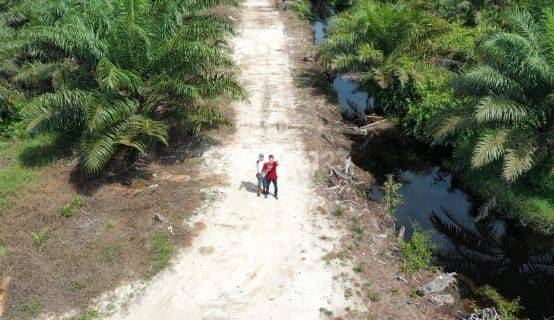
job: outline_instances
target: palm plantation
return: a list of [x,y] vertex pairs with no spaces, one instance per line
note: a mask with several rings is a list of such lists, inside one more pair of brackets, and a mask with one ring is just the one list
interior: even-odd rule
[[[46,132],[67,133],[76,141],[80,165],[84,173],[98,173],[113,157],[133,153],[144,153],[154,144],[168,144],[168,128],[175,127],[193,132],[223,120],[213,105],[219,100],[229,98],[243,98],[242,90],[238,84],[224,39],[231,29],[229,23],[223,18],[202,14],[203,10],[218,3],[210,1],[191,3],[187,1],[98,1],[81,2],[55,1],[25,1],[10,10],[21,12],[24,26],[18,27],[9,43],[11,54],[9,58],[15,65],[11,80],[21,87],[29,90],[28,103],[23,111],[29,134],[34,135]],[[40,14],[42,7],[50,8],[46,16]],[[5,21],[6,25],[17,25],[19,22]],[[10,15],[5,15],[7,21],[14,18]]]
[[466,72],[454,80],[458,93],[471,99],[470,105],[451,110],[452,114],[447,116],[436,136],[439,140],[455,133],[467,134],[468,129],[480,135],[472,157],[472,167],[480,168],[502,158],[503,164],[502,175],[507,181],[512,182],[534,167],[551,166],[554,139],[554,10],[548,10],[544,25],[537,21],[527,12],[514,12],[509,15],[510,31],[497,34],[481,46],[482,63]]

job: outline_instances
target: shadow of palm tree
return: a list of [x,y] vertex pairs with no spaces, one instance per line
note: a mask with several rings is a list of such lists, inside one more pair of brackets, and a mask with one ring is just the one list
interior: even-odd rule
[[552,239],[530,237],[527,231],[507,225],[506,230],[499,232],[496,223],[497,219],[491,215],[475,224],[475,230],[461,223],[451,211],[442,208],[442,215],[432,211],[429,218],[436,230],[450,241],[453,245],[449,250],[436,252],[438,262],[449,270],[453,270],[466,275],[480,284],[488,283],[500,289],[502,293],[511,298],[521,297],[523,303],[532,314],[539,316],[552,316],[554,309],[554,243]]

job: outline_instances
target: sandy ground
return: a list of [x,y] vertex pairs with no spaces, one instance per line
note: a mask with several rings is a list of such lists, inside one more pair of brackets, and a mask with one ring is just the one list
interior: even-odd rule
[[[311,188],[313,168],[307,160],[307,152],[299,137],[301,128],[294,120],[295,91],[290,63],[286,48],[287,42],[281,17],[270,0],[248,0],[241,5],[241,22],[233,43],[236,61],[242,71],[241,78],[249,96],[250,104],[236,104],[236,131],[223,146],[208,153],[205,159],[210,169],[225,171],[229,184],[221,190],[221,196],[212,202],[208,209],[188,223],[201,223],[206,226],[191,246],[179,255],[171,268],[154,279],[128,306],[125,311],[112,315],[112,319],[298,319],[306,320],[325,318],[320,309],[344,310],[349,303],[345,301],[343,288],[333,278],[340,271],[323,262],[320,257],[333,250],[333,241],[319,239],[322,235],[335,240],[339,236],[324,220],[320,220],[311,211],[319,198]],[[279,199],[257,197],[255,191],[255,161],[259,153],[274,154],[279,163]]]

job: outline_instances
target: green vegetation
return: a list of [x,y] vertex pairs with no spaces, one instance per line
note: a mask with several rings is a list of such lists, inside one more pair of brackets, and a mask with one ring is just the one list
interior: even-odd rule
[[359,89],[367,92],[375,98],[376,111],[399,122],[405,130],[419,140],[431,144],[445,144],[453,147],[453,156],[445,161],[445,165],[455,173],[468,190],[486,200],[492,199],[507,216],[544,234],[554,235],[554,155],[551,150],[554,146],[554,103],[552,97],[554,90],[554,7],[550,1],[529,1],[521,0],[489,1],[357,0],[331,19],[327,38],[318,49],[318,57],[329,72],[350,74],[359,84]]
[[401,195],[399,194],[399,190],[402,185],[394,181],[394,176],[388,173],[387,178],[383,186],[384,192],[384,202],[390,215],[393,216],[396,210],[397,205],[401,203]]
[[333,312],[332,311],[327,309],[323,307],[322,307],[318,310],[326,316],[328,317],[332,317],[333,316]]
[[332,213],[333,213],[333,215],[338,217],[343,215],[343,214],[345,210],[344,208],[340,206],[336,206]]
[[152,255],[153,261],[153,267],[154,269],[151,275],[152,276],[169,266],[171,259],[175,254],[176,250],[171,241],[170,235],[165,233],[159,233],[152,236],[151,242],[151,246],[150,250]]
[[44,227],[42,228],[36,232],[31,233],[36,245],[40,247],[41,246],[47,241],[50,236],[50,230],[48,227]]
[[117,262],[120,260],[123,253],[124,246],[120,243],[114,243],[116,244],[111,244],[105,245],[101,248],[101,252],[102,256],[106,262],[113,263]]
[[413,225],[413,233],[411,239],[408,241],[400,241],[399,245],[401,250],[403,263],[402,265],[402,269],[406,274],[411,275],[421,270],[428,270],[432,271],[436,269],[433,265],[434,258],[433,257],[433,251],[434,247],[430,238],[430,233],[423,230],[415,223]]
[[518,299],[513,300],[511,301],[505,298],[501,295],[492,287],[488,285],[485,285],[477,290],[475,294],[480,301],[482,305],[490,307],[494,307],[503,319],[510,320],[515,320],[519,319],[517,315],[522,309]]
[[287,4],[287,9],[294,11],[301,19],[308,19],[312,17],[311,6],[309,1],[301,0],[299,1],[294,1]]
[[92,320],[100,318],[102,315],[97,309],[91,308],[87,308],[82,314],[74,317],[69,318],[69,320]]
[[42,312],[44,308],[44,305],[42,300],[40,297],[36,297],[31,300],[28,301],[24,301],[20,306],[21,311],[31,318],[35,318],[39,316]]
[[236,79],[234,68],[225,39],[233,27],[227,18],[207,13],[206,9],[221,4],[235,4],[232,0],[210,1],[107,1],[100,0],[82,1],[20,1],[1,2],[0,35],[2,39],[0,95],[2,102],[2,132],[16,133],[13,127],[17,120],[23,121],[15,127],[25,128],[27,134],[33,136],[44,132],[61,133],[75,145],[81,170],[87,174],[99,173],[113,158],[126,163],[158,145],[169,143],[168,128],[174,128],[195,134],[203,127],[225,122],[218,109],[218,103],[225,99],[244,99],[244,94]]
[[78,195],[77,195],[69,202],[60,208],[60,214],[64,217],[72,217],[78,209],[82,208],[84,205],[84,201],[82,197]]
[[373,292],[370,292],[369,296],[371,301],[374,302],[378,302],[381,298],[380,293],[376,291],[371,291]]
[[8,252],[8,250],[6,246],[0,242],[0,257],[5,256]]

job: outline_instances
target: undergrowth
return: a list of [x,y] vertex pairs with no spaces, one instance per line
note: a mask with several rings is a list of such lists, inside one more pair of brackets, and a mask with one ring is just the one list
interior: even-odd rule
[[171,259],[175,254],[176,250],[172,242],[169,234],[163,233],[157,233],[152,236],[151,241],[151,250],[153,261],[153,271],[150,275],[151,277],[158,273],[162,270],[169,266]]
[[430,238],[430,232],[424,230],[415,223],[413,223],[413,235],[409,241],[400,241],[399,245],[401,250],[403,263],[402,265],[402,269],[406,274],[411,275],[421,270],[426,270],[433,271],[437,268],[433,264],[433,251],[435,247]]

